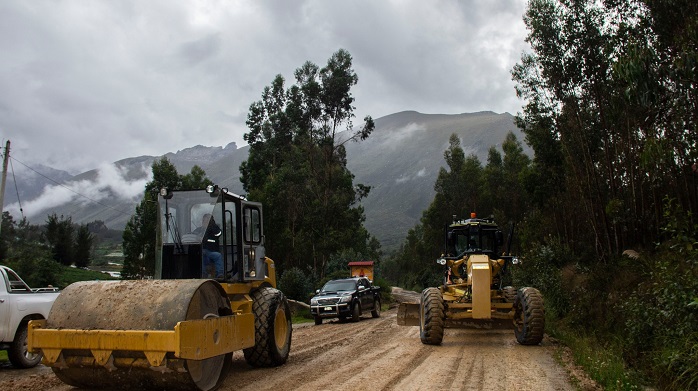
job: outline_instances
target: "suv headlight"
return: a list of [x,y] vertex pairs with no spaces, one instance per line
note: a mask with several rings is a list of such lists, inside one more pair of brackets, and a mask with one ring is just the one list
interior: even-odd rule
[[342,296],[339,301],[340,303],[351,302],[352,300],[352,296],[350,295],[345,295],[347,296]]
[[318,300],[314,298],[313,297],[310,301],[311,306],[317,306],[318,304]]

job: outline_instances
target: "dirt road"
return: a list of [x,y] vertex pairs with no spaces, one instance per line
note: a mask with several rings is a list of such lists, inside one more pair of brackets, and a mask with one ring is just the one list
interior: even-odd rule
[[[425,346],[419,341],[419,327],[405,327],[396,325],[396,309],[383,312],[380,318],[365,316],[357,323],[329,321],[319,326],[306,324],[294,327],[291,354],[287,364],[278,368],[254,369],[247,365],[240,351],[233,356],[233,367],[221,389],[226,391],[239,390],[269,391],[298,390],[559,390],[574,390],[567,373],[553,358],[553,348],[547,337],[539,347],[517,345],[512,331],[502,330],[493,331],[477,330],[447,329],[441,346]],[[41,366],[33,370],[23,371],[0,367],[0,390],[42,390],[65,391],[74,389],[59,382],[48,368]]]

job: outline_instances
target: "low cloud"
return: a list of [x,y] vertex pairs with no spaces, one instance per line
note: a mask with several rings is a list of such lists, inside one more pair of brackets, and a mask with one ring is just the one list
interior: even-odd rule
[[427,175],[427,171],[426,167],[425,167],[413,174],[404,174],[399,177],[400,178],[395,179],[396,184],[400,184],[405,183],[418,178],[424,177]]
[[[146,165],[142,165],[135,173],[129,173],[127,169],[111,164],[105,163],[98,168],[95,180],[83,180],[67,182],[61,185],[52,185],[46,186],[38,197],[22,203],[22,212],[29,219],[47,210],[68,204],[81,205],[92,203],[102,204],[106,209],[121,202],[137,200],[143,193],[146,183],[152,180],[152,173]],[[20,216],[20,207],[18,203],[9,204],[5,209],[15,216]],[[129,179],[134,177],[138,179]]]

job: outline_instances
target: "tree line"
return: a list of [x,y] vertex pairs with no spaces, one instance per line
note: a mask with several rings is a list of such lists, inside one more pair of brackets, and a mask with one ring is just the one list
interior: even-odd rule
[[89,266],[92,260],[96,238],[90,230],[88,224],[74,224],[71,217],[58,216],[54,213],[48,216],[46,222],[43,226],[30,224],[25,217],[17,222],[9,212],[3,212],[0,240],[0,258],[1,262],[19,273],[22,278],[31,286],[57,285],[61,265],[82,268]]

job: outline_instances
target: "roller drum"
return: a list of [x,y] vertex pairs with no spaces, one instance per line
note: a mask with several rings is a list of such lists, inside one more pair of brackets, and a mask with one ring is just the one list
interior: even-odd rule
[[[202,319],[231,314],[230,304],[222,287],[216,282],[209,280],[135,280],[131,281],[77,282],[64,289],[54,303],[48,317],[46,327],[54,329],[104,330],[172,330],[179,321]],[[229,368],[232,354],[222,355],[199,361],[177,359],[170,352],[166,358],[166,365],[155,368],[148,365],[143,352],[113,350],[113,361],[107,368],[93,364],[91,351],[64,350],[63,355],[68,368],[52,367],[54,373],[65,383],[82,388],[147,389],[190,389],[211,390],[216,388],[224,378]]]

